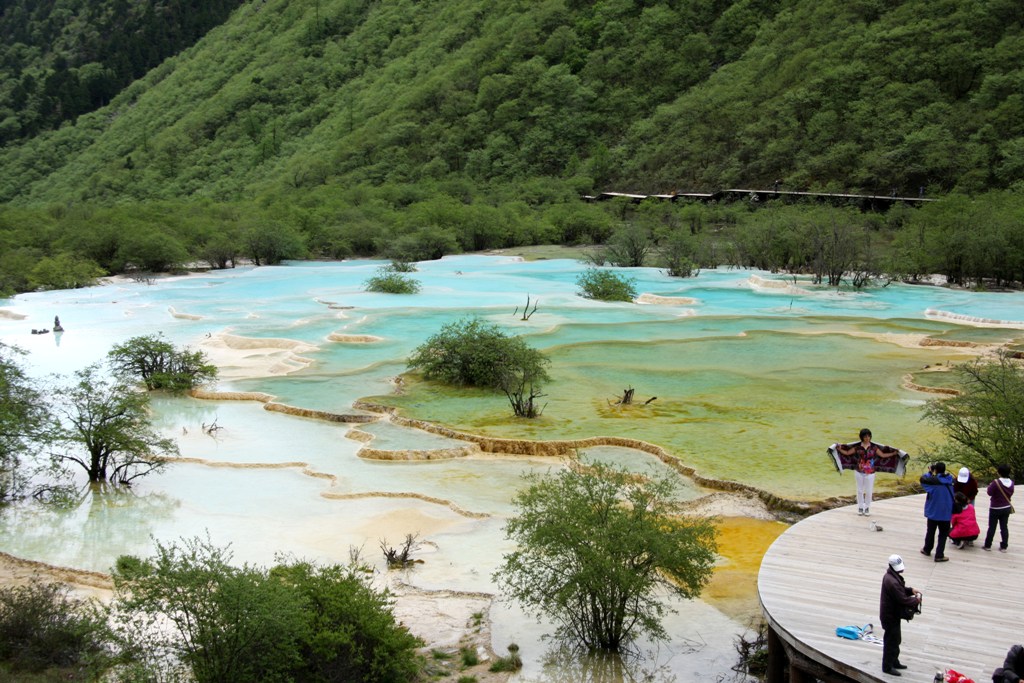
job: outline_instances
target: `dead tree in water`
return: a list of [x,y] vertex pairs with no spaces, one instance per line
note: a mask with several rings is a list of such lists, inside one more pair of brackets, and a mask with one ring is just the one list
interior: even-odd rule
[[389,546],[386,539],[380,540],[380,546],[383,552],[388,568],[401,568],[408,567],[416,562],[410,556],[420,545],[416,542],[419,534],[407,534],[403,545],[400,550]]
[[[635,389],[630,387],[623,391],[622,397],[614,403],[608,402],[612,405],[632,405]],[[644,402],[644,405],[649,404],[658,398],[656,396],[650,398]]]
[[[527,321],[536,311],[539,304],[539,300],[535,302],[532,310],[530,310],[530,297],[528,294],[526,305],[524,308],[523,314],[520,320]],[[514,310],[514,315],[518,315],[518,307]]]

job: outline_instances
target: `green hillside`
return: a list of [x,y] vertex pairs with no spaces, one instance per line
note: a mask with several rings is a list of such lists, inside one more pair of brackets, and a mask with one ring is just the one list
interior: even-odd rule
[[1024,172],[1024,10],[1019,2],[754,0],[701,2],[414,0],[263,0],[244,5],[190,49],[168,60],[117,95],[108,107],[80,117],[76,123],[0,152],[0,200],[28,203],[97,200],[104,202],[202,197],[220,200],[293,193],[323,185],[414,183],[457,176],[477,185],[551,177],[571,180],[573,189],[614,187],[647,191],[769,185],[777,178],[793,189],[835,188],[915,194],[1009,186]]
[[[97,272],[166,270],[199,260],[223,268],[243,257],[262,264],[292,258],[381,254],[410,261],[454,252],[546,243],[611,243],[610,264],[659,264],[678,274],[723,263],[811,272],[830,281],[885,272],[899,276],[942,271],[958,282],[1024,283],[1024,200],[1024,5],[1015,0],[403,0],[256,0],[240,5],[218,26],[117,93],[107,106],[0,147],[0,292],[89,283]],[[776,186],[784,190],[822,190],[953,198],[926,212],[897,211],[882,219],[851,212],[777,207],[753,221],[747,207],[588,205],[578,197],[599,190],[654,192]],[[133,6],[187,8],[187,2],[143,0]],[[628,243],[638,240],[657,248],[638,260]],[[62,26],[81,26],[67,2]]]

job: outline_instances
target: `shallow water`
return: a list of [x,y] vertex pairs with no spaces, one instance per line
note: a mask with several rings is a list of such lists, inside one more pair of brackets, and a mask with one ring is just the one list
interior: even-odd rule
[[[380,262],[295,264],[20,296],[0,302],[0,309],[26,318],[0,317],[0,341],[27,349],[30,373],[71,373],[131,336],[161,331],[175,343],[196,346],[221,333],[264,340],[293,339],[316,347],[298,354],[312,364],[287,376],[254,377],[245,364],[255,352],[234,350],[220,390],[265,392],[292,406],[347,413],[356,399],[380,394],[408,415],[490,435],[531,439],[621,436],[657,444],[705,476],[742,481],[797,500],[852,494],[853,478],[837,476],[823,454],[827,443],[854,439],[860,427],[870,425],[879,440],[916,452],[937,435],[918,419],[925,396],[902,388],[903,375],[966,357],[958,348],[916,347],[919,336],[997,343],[1019,337],[1023,327],[974,327],[958,317],[1024,322],[1024,295],[956,292],[939,288],[898,286],[858,293],[810,288],[763,273],[721,270],[678,281],[654,269],[630,270],[639,291],[694,301],[646,305],[594,302],[577,297],[574,280],[583,267],[572,261],[521,262],[503,257],[464,256],[420,264],[421,294],[391,297],[361,291]],[[422,462],[366,460],[357,455],[365,443],[348,437],[354,427],[376,436],[371,446],[384,451],[449,448],[460,442],[385,422],[355,426],[268,412],[259,402],[155,398],[155,418],[160,429],[177,439],[185,461],[141,481],[131,493],[84,494],[81,505],[65,509],[17,506],[0,514],[0,548],[15,555],[78,568],[107,571],[119,553],[149,555],[154,542],[207,533],[216,544],[231,543],[237,560],[269,564],[279,551],[319,560],[345,562],[352,545],[380,567],[378,544],[416,533],[428,541],[409,580],[424,588],[493,591],[490,576],[507,547],[500,531],[524,472],[560,467],[559,461],[487,456]],[[443,325],[467,314],[478,315],[528,339],[553,359],[544,415],[535,421],[514,420],[503,397],[412,383],[404,396],[390,395],[410,351]],[[640,667],[658,670],[658,680],[714,680],[732,664],[732,637],[743,626],[730,618],[749,597],[758,558],[740,550],[778,531],[729,522],[722,540],[738,539],[708,596],[711,603],[687,603],[669,625],[675,639]],[[515,610],[499,605],[494,610],[494,648],[502,655],[508,642],[520,642],[527,664],[520,680],[594,680],[593,661],[560,659],[545,667],[539,628]],[[588,448],[582,457],[644,470],[667,471],[656,458],[629,448]],[[630,385],[647,405],[611,405]],[[30,328],[49,327],[59,314],[65,334],[30,335]],[[512,312],[528,298],[540,307],[526,322]],[[703,490],[681,477],[683,500],[702,496]],[[330,341],[331,334],[379,337],[370,342]],[[202,428],[215,422],[219,428],[212,438]],[[877,488],[892,486],[891,478],[880,477]]]

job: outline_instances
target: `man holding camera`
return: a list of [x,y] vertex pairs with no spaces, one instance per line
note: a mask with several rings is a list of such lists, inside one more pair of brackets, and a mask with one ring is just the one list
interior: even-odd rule
[[[920,482],[927,494],[924,512],[928,522],[924,547],[920,550],[921,554],[930,556],[934,545],[935,551],[934,562],[945,562],[949,559],[944,555],[954,504],[953,476],[946,472],[946,465],[942,462],[937,462],[930,466],[929,471],[921,476]],[[938,530],[938,540],[934,539]]]
[[922,599],[921,593],[906,585],[902,574],[905,566],[901,556],[893,554],[889,557],[887,570],[882,581],[880,601],[880,622],[884,632],[882,666],[883,673],[895,676],[901,676],[900,670],[908,668],[899,661],[901,639],[901,620],[916,610]]

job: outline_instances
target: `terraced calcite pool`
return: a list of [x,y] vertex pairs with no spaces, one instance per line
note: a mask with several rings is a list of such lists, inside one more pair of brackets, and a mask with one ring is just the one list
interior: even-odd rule
[[[933,371],[1024,335],[1024,294],[960,292],[937,287],[896,285],[862,292],[830,290],[763,272],[718,270],[680,281],[651,268],[629,270],[645,303],[600,303],[578,297],[574,280],[585,266],[570,260],[527,262],[499,256],[465,256],[418,264],[422,292],[408,297],[366,293],[361,286],[381,262],[306,263],[230,270],[143,283],[120,282],[90,289],[30,294],[0,301],[0,341],[27,349],[31,374],[67,373],[104,357],[111,345],[136,335],[162,332],[175,343],[201,348],[221,367],[222,380],[201,398],[154,398],[155,421],[180,447],[183,461],[125,493],[83,491],[81,505],[64,510],[27,504],[0,513],[0,549],[16,556],[82,569],[107,571],[118,554],[151,554],[154,541],[206,534],[217,544],[231,543],[237,560],[270,564],[277,552],[344,563],[350,546],[363,547],[365,557],[382,565],[378,544],[416,533],[426,542],[407,580],[421,588],[493,592],[490,576],[507,547],[501,529],[523,471],[561,467],[563,456],[608,461],[639,470],[694,471],[700,480],[739,482],[790,501],[816,501],[853,494],[853,479],[838,476],[824,455],[826,445],[870,426],[878,439],[917,453],[939,435],[919,418],[921,404],[933,396],[907,387],[944,383]],[[467,315],[479,316],[527,339],[553,359],[542,418],[515,420],[503,396],[407,381],[394,393],[408,353],[444,324]],[[676,638],[642,666],[681,680],[713,680],[733,663],[732,639],[755,604],[752,588],[760,556],[783,525],[749,518],[723,519],[723,563],[703,602],[687,604],[668,626]],[[518,680],[558,680],[584,664],[558,659],[544,668],[539,626],[500,602],[491,610],[495,650],[517,640],[528,663]],[[711,491],[680,474],[682,499],[696,501]],[[484,453],[461,433],[504,445],[499,453]],[[30,329],[48,327],[57,314],[67,332],[33,336]],[[628,386],[636,389],[637,406],[613,405]],[[528,321],[520,318],[527,296],[539,305]],[[383,408],[397,409],[399,420],[377,421]],[[892,488],[894,480],[882,476],[876,489]],[[212,437],[202,427],[217,424]]]

